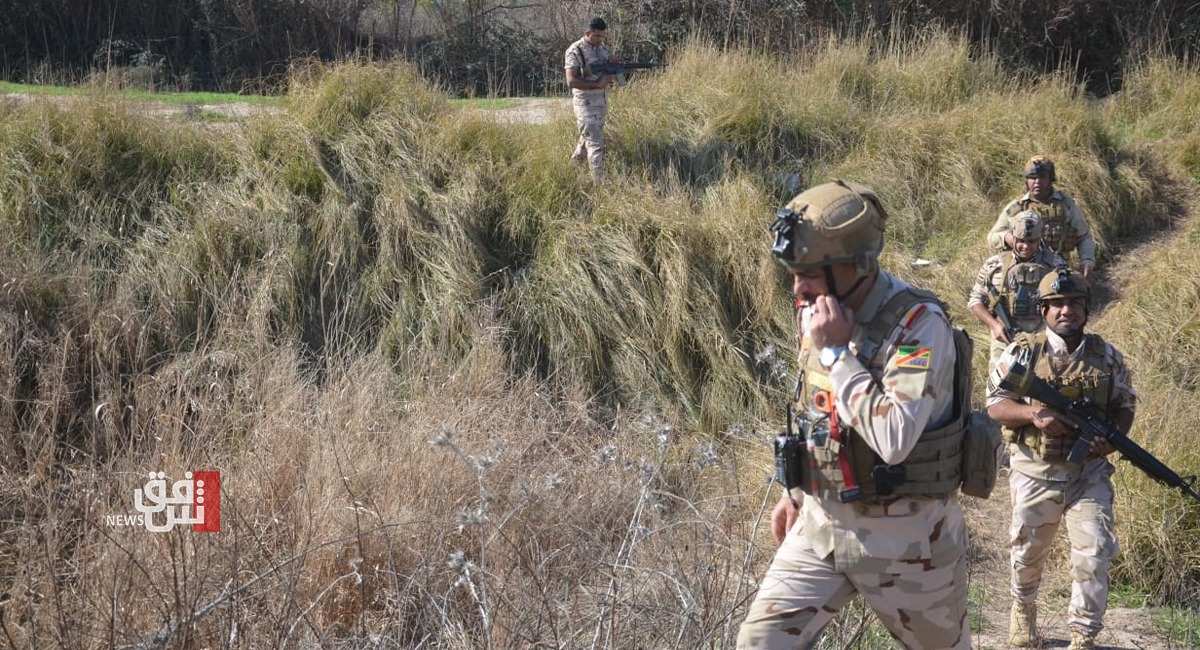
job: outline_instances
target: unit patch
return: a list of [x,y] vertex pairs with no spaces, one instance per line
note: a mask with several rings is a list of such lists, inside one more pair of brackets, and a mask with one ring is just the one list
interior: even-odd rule
[[911,346],[899,346],[894,357],[894,364],[896,368],[923,370],[928,370],[931,366],[931,362],[932,352],[931,348]]

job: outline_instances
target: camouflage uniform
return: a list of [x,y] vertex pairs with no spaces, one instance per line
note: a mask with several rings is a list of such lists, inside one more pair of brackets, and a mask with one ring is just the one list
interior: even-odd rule
[[[602,160],[605,143],[603,129],[607,114],[607,89],[584,90],[572,88],[572,105],[576,118],[579,134],[577,145],[571,157],[578,162],[586,160],[594,180],[598,183],[602,180]],[[599,81],[601,75],[585,75],[584,66],[609,61],[610,55],[607,45],[591,46],[584,37],[569,45],[565,53],[565,69],[579,68],[582,80],[591,82]]]
[[1045,247],[1066,261],[1073,250],[1078,254],[1078,266],[1095,266],[1095,243],[1086,220],[1074,199],[1065,193],[1055,189],[1047,203],[1038,202],[1029,192],[1005,206],[989,233],[987,240],[992,249],[1002,251],[1008,248],[1004,240],[1004,234],[1008,231],[1011,217],[1022,211],[1031,210],[1040,214],[1045,222],[1046,232],[1044,237]]
[[[971,647],[967,616],[966,525],[955,492],[941,498],[895,497],[878,504],[848,503],[806,494],[799,519],[778,550],[739,633],[737,648],[812,648],[823,629],[855,594],[861,594],[889,631],[907,648],[958,649]],[[903,281],[881,270],[856,315],[849,353],[833,366],[828,375],[838,415],[888,464],[902,463],[927,428],[952,419],[955,347],[949,321],[935,303],[921,302],[911,308],[874,358],[887,363],[868,370],[855,356],[864,332],[889,297],[907,288]],[[930,352],[924,368],[913,368],[913,350]],[[802,343],[801,357],[808,352]]]
[[[1110,560],[1118,551],[1113,504],[1112,464],[1104,457],[1089,458],[1082,466],[1063,462],[1061,452],[1039,453],[1037,440],[1030,437],[1029,426],[1016,431],[1006,431],[1010,456],[1010,484],[1013,510],[1011,531],[1011,589],[1015,602],[1033,606],[1036,600],[1044,566],[1061,523],[1065,518],[1071,548],[1070,559],[1072,582],[1068,622],[1072,630],[1093,635],[1102,629],[1107,603]],[[1016,341],[1005,350],[999,364],[1007,368],[1023,348],[1044,337],[1043,361],[1035,362],[1034,373],[1053,384],[1089,373],[1088,385],[1106,386],[1103,411],[1112,420],[1120,410],[1134,411],[1136,398],[1122,354],[1094,334],[1088,334],[1076,350],[1069,351],[1063,339],[1048,329],[1036,339]],[[996,386],[994,381],[989,385],[988,406],[1006,399],[1031,402]],[[1058,449],[1070,449],[1071,440],[1057,439]],[[1084,366],[1103,366],[1089,370]]]
[[[989,286],[999,294],[1009,316],[1011,325],[1022,332],[1035,332],[1042,329],[1044,321],[1038,310],[1036,288],[1043,276],[1061,263],[1060,257],[1042,247],[1030,260],[1018,260],[1014,252],[1006,251],[988,258],[981,267],[969,295],[967,305],[968,311],[976,304],[990,305]],[[992,370],[1007,344],[990,337],[990,350],[988,372]],[[1021,287],[1025,287],[1025,295],[1021,296]]]

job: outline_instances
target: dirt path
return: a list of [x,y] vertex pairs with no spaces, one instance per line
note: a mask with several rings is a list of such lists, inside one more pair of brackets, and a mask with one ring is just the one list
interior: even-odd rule
[[[982,630],[973,637],[976,650],[997,650],[1010,648],[1007,640],[1009,610],[1012,602],[1009,595],[1008,530],[1011,512],[1007,470],[1003,470],[998,484],[990,500],[980,500],[964,497],[964,506],[972,536],[972,571],[971,575],[973,600],[984,603],[981,608],[972,612],[972,616],[982,618]],[[1068,550],[1064,531],[1059,532],[1059,539],[1046,572],[1039,597],[1039,624],[1043,649],[1066,648],[1071,640],[1066,618],[1066,607],[1069,596],[1070,583],[1066,561]],[[1185,646],[1172,642],[1154,628],[1149,609],[1110,607],[1105,617],[1106,627],[1099,636],[1097,648],[1104,650],[1182,650]],[[1120,467],[1117,471],[1137,471],[1129,467]]]
[[565,115],[570,112],[570,104],[568,98],[515,98],[510,101],[516,101],[517,105],[505,108],[488,111],[497,121],[508,123],[543,124],[548,123],[559,113]]
[[[241,102],[206,104],[179,104],[151,101],[138,100],[130,102],[143,114],[168,120],[193,122],[202,121],[208,124],[234,123],[258,114],[282,112],[281,107]],[[468,109],[481,113],[485,113],[500,122],[507,123],[542,124],[548,123],[560,113],[565,115],[570,113],[569,99],[565,98],[515,98],[508,100],[512,105],[498,109]],[[3,101],[25,104],[40,101],[46,101],[65,108],[75,100],[75,96],[62,96],[10,93],[0,96]]]

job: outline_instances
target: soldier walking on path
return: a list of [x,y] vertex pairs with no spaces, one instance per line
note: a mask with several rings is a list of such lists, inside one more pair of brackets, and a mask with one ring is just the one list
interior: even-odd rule
[[1011,250],[1014,246],[1013,238],[1009,228],[1011,218],[1019,212],[1031,210],[1041,215],[1044,223],[1044,239],[1046,247],[1065,261],[1070,261],[1071,253],[1075,252],[1078,257],[1078,267],[1085,279],[1091,282],[1095,263],[1095,242],[1082,212],[1072,197],[1053,186],[1057,179],[1055,164],[1049,157],[1040,155],[1031,157],[1023,171],[1027,192],[1005,206],[988,235],[988,245],[995,250]]
[[1044,224],[1041,216],[1031,210],[1016,213],[1009,221],[1008,232],[1012,233],[1012,250],[999,253],[986,260],[978,272],[975,283],[969,294],[967,306],[974,316],[989,330],[991,342],[988,371],[990,373],[1000,355],[1018,332],[1034,333],[1041,330],[1044,322],[1037,305],[1039,283],[1046,274],[1062,263],[1060,258],[1043,247]]
[[1013,506],[1010,540],[1012,608],[1010,622],[1010,643],[1022,647],[1039,646],[1036,602],[1044,566],[1060,526],[1065,521],[1070,544],[1071,593],[1068,611],[1072,639],[1070,650],[1092,650],[1106,611],[1111,560],[1118,550],[1114,512],[1113,466],[1106,457],[1115,450],[1105,439],[1095,438],[1090,455],[1081,465],[1065,461],[1078,436],[1077,427],[1063,415],[1041,403],[999,388],[999,379],[1016,360],[1071,399],[1090,399],[1099,413],[1123,433],[1128,433],[1134,418],[1136,395],[1121,353],[1097,335],[1085,332],[1092,289],[1080,272],[1061,267],[1046,275],[1039,284],[1040,306],[1046,329],[1036,334],[1022,334],[1004,351],[989,384],[988,415],[1002,425],[1010,456],[1010,487]]
[[839,181],[816,186],[795,197],[776,217],[774,254],[792,273],[801,369],[795,422],[804,433],[806,452],[798,485],[780,500],[771,514],[772,534],[780,545],[738,634],[738,649],[814,648],[824,628],[855,595],[861,595],[894,637],[907,648],[934,650],[969,649],[966,549],[967,530],[956,492],[960,482],[961,423],[956,419],[956,337],[939,301],[878,267],[887,216],[877,196],[865,186]]

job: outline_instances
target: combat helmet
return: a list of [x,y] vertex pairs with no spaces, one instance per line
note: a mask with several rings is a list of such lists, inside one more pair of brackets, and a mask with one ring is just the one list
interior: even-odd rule
[[1039,300],[1043,309],[1047,306],[1048,301],[1061,298],[1084,297],[1090,307],[1092,295],[1091,286],[1079,271],[1071,270],[1065,266],[1058,266],[1043,277],[1038,286]]
[[1044,221],[1040,214],[1032,210],[1025,210],[1017,213],[1009,218],[1009,228],[1014,239],[1041,239],[1044,234]]
[[1054,162],[1048,157],[1044,155],[1035,155],[1028,160],[1024,168],[1023,174],[1026,179],[1034,178],[1044,173],[1048,174],[1051,183],[1056,182],[1056,170]]
[[852,263],[858,276],[867,276],[878,269],[878,259],[884,244],[884,228],[887,217],[878,197],[871,189],[856,183],[835,180],[806,190],[795,197],[783,208],[779,210],[770,230],[776,235],[771,251],[779,261],[793,271],[804,271],[840,263]]

